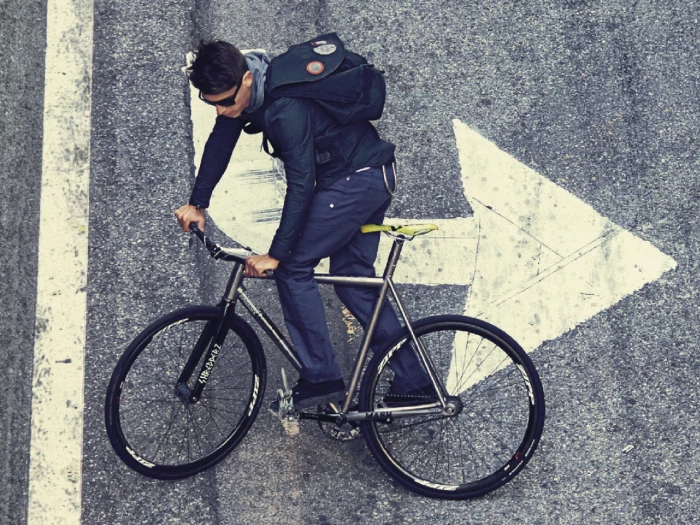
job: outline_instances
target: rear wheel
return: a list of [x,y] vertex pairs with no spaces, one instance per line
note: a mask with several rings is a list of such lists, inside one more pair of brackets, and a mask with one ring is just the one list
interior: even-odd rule
[[[541,435],[544,419],[544,395],[539,377],[529,357],[515,341],[502,331],[486,322],[462,316],[438,316],[417,321],[412,328],[427,352],[439,377],[445,385],[451,403],[457,407],[456,415],[436,414],[393,418],[390,422],[379,420],[362,422],[362,431],[369,449],[383,468],[405,487],[427,496],[451,499],[464,499],[479,496],[498,488],[513,478],[531,458]],[[387,409],[384,400],[394,376],[388,361],[396,351],[415,351],[407,329],[385,350],[376,354],[366,370],[360,393],[360,410],[365,411]],[[436,401],[433,397],[420,403]]]
[[[174,312],[152,323],[131,343],[117,364],[108,387],[105,408],[107,433],[115,451],[128,466],[146,476],[161,479],[176,479],[190,476],[210,467],[225,457],[244,437],[257,415],[262,401],[266,380],[265,358],[259,339],[247,323],[238,317],[233,317],[215,363],[211,368],[200,398],[193,402],[185,393],[193,388],[205,366],[207,350],[222,317],[222,310],[216,307],[196,306]],[[177,385],[183,369],[189,360],[194,370],[186,384]]]

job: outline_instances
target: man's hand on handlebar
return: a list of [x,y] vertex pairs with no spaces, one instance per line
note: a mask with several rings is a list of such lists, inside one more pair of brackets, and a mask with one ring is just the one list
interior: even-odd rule
[[204,231],[205,227],[206,219],[203,209],[197,209],[194,205],[186,204],[174,212],[180,226],[184,232],[189,232],[189,223],[195,222],[200,230]]
[[246,266],[244,274],[248,277],[263,277],[268,270],[275,270],[280,262],[277,259],[273,258],[267,254],[251,256],[246,258]]

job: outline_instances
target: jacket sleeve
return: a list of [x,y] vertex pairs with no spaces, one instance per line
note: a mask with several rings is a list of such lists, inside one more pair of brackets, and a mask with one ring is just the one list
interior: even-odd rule
[[315,166],[312,111],[309,103],[300,99],[284,98],[275,102],[266,115],[267,121],[266,126],[268,138],[276,149],[277,153],[284,164],[287,186],[280,223],[269,249],[269,255],[278,260],[283,261],[290,258],[295,243],[301,231],[307,211],[313,197],[315,185]]
[[226,169],[243,127],[243,122],[240,118],[233,119],[219,115],[205,146],[198,174],[189,201],[190,205],[198,205],[203,208],[208,208],[213,190],[220,180]]

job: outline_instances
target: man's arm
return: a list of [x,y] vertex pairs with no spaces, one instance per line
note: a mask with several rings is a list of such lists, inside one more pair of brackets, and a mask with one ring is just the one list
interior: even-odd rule
[[203,208],[208,208],[211,194],[223,175],[227,167],[243,126],[242,120],[225,117],[220,115],[216,119],[215,125],[206,143],[199,170],[190,199],[189,204]]
[[289,258],[303,224],[306,212],[313,196],[315,184],[315,166],[312,116],[310,104],[300,99],[279,99],[268,112],[267,133],[270,140],[277,149],[280,158],[284,164],[287,186],[280,224],[273,239],[269,252],[272,258],[281,261]]
[[196,222],[201,230],[204,230],[206,220],[203,209],[208,208],[212,192],[220,180],[227,167],[236,144],[240,136],[243,125],[240,119],[233,119],[222,116],[217,116],[216,122],[205,146],[198,175],[188,203],[174,212],[182,231],[189,231],[190,222]]

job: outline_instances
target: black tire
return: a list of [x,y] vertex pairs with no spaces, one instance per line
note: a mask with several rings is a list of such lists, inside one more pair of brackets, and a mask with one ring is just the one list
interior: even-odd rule
[[[494,490],[511,480],[531,458],[538,444],[544,424],[544,395],[540,379],[529,357],[515,341],[501,330],[483,321],[462,316],[436,316],[416,322],[412,328],[427,350],[438,375],[461,408],[454,417],[440,414],[394,418],[391,422],[367,421],[360,424],[369,449],[383,469],[404,486],[425,496],[449,499],[465,499],[479,496]],[[384,351],[376,353],[365,372],[360,393],[360,411],[379,410],[385,406],[383,400],[394,374],[388,364],[391,355],[398,350],[414,352],[409,332],[405,329]]]
[[[185,401],[175,393],[176,383],[198,339],[207,323],[218,323],[222,316],[222,309],[208,306],[194,306],[173,312],[154,322],[135,338],[118,362],[108,386],[105,407],[106,428],[111,443],[118,456],[133,470],[155,479],[178,479],[190,476],[209,468],[221,460],[239,444],[256,418],[262,402],[266,381],[266,366],[264,353],[258,337],[249,325],[239,317],[233,317],[226,337],[199,401],[193,403]],[[191,388],[199,375],[204,357],[200,357],[188,384]]]

